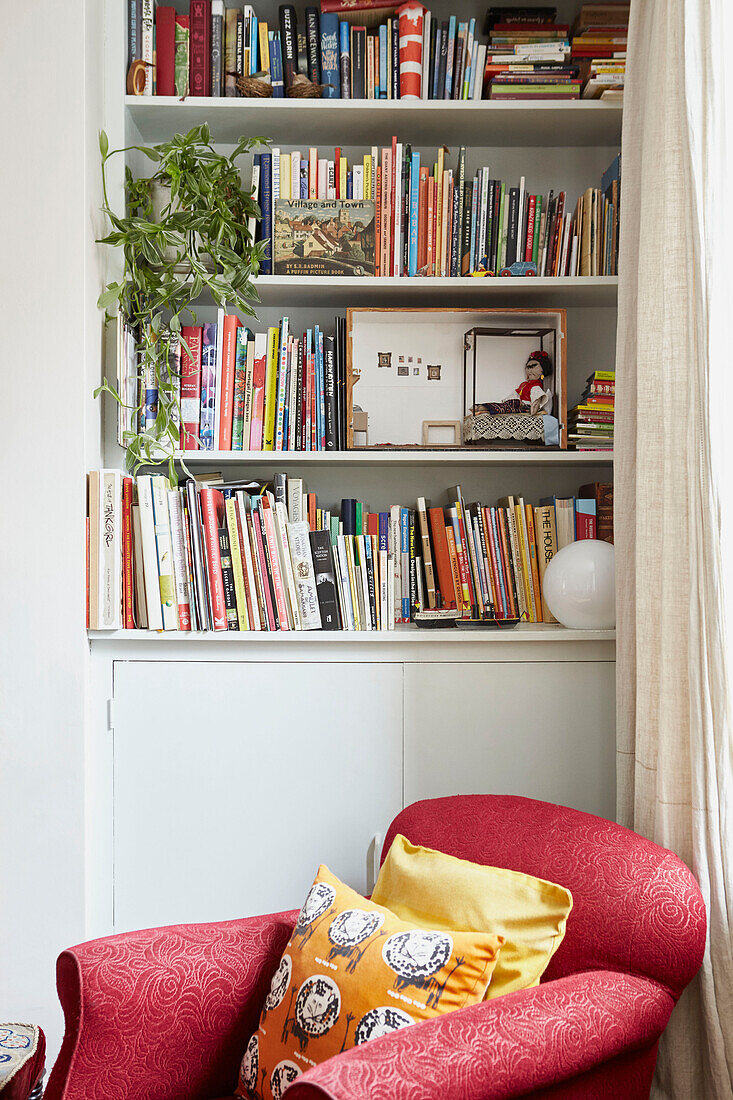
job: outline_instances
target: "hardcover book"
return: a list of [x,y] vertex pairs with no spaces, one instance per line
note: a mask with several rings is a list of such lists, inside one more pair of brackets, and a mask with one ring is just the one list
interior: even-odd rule
[[316,200],[289,200],[277,199],[275,206],[273,254],[274,275],[331,275],[358,276],[375,274],[375,205],[373,201],[356,199]]

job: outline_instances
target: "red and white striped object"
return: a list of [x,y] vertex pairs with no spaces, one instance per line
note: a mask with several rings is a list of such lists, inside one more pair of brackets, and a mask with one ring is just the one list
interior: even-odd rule
[[422,4],[411,0],[398,8],[399,26],[400,98],[405,99],[421,99],[423,17],[426,10]]

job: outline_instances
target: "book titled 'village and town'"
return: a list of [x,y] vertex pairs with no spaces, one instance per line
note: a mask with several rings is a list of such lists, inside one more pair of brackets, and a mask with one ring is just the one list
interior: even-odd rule
[[274,239],[273,243],[274,275],[324,275],[369,276],[375,274],[375,205],[373,201],[356,199],[310,200],[278,200],[275,205]]

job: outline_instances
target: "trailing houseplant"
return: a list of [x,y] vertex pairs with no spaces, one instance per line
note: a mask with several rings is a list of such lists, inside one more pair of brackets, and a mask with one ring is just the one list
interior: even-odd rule
[[[182,326],[196,323],[195,303],[207,290],[217,305],[255,317],[252,303],[260,300],[253,282],[263,257],[265,242],[255,242],[252,226],[260,217],[259,206],[242,186],[236,159],[264,142],[262,138],[241,138],[229,157],[214,150],[207,123],[159,144],[110,150],[106,133],[101,131],[99,142],[102,164],[103,210],[112,228],[100,242],[121,249],[124,262],[121,280],[107,284],[97,303],[109,316],[118,312],[136,334],[138,349],[138,403],[132,414],[133,430],[123,432],[129,468],[134,471],[144,464],[168,461],[171,478],[176,482],[172,456],[179,443],[180,402],[175,356],[170,352],[180,340]],[[111,158],[134,148],[157,165],[151,177],[134,177],[128,165],[125,170],[126,214],[119,217],[110,206],[107,188],[107,165]],[[154,421],[144,416],[146,390],[157,390],[157,410]],[[120,395],[106,377],[94,396],[106,391],[121,404]]]

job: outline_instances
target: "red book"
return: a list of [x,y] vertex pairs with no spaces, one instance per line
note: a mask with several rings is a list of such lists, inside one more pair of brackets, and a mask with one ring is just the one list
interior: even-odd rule
[[175,35],[176,13],[175,8],[171,6],[156,7],[155,44],[156,76],[156,96],[173,96],[175,92],[174,63],[175,59]]
[[340,199],[342,197],[340,193],[340,171],[341,147],[335,147],[334,152],[334,178],[336,199]]
[[429,508],[429,516],[433,542],[436,572],[442,603],[442,609],[456,608],[456,595],[450,556],[446,534],[445,520],[442,507]]
[[231,451],[236,357],[236,345],[237,329],[241,326],[241,322],[236,315],[225,315],[223,325],[222,352],[221,407],[218,450]]
[[219,527],[225,525],[225,507],[223,494],[218,490],[209,486],[204,486],[199,490],[205,547],[206,565],[214,630],[228,630],[224,589],[222,574],[219,538]]
[[596,539],[596,532],[597,526],[595,514],[590,514],[586,511],[582,510],[582,504],[575,510],[575,527],[576,541],[591,539]]
[[133,490],[133,479],[129,477],[124,477],[122,485],[122,530],[123,604],[123,625],[125,629],[133,629],[135,625],[134,621],[133,604],[134,597],[133,572],[132,521],[131,513]]
[[536,195],[529,195],[529,200],[527,222],[527,233],[525,249],[525,261],[530,262],[532,258],[534,238],[534,224],[536,204]]
[[310,531],[316,531],[316,493],[307,493],[307,515]]
[[196,96],[209,96],[211,88],[211,0],[190,0],[190,37],[189,41],[190,57],[190,94]]
[[379,538],[379,513],[375,512],[369,512],[367,520],[367,528],[366,533],[370,536],[374,536]]
[[202,336],[202,326],[184,326],[181,331],[182,337],[188,347],[189,351],[181,345],[181,421],[180,450],[199,450],[198,436],[200,417],[201,362]]

